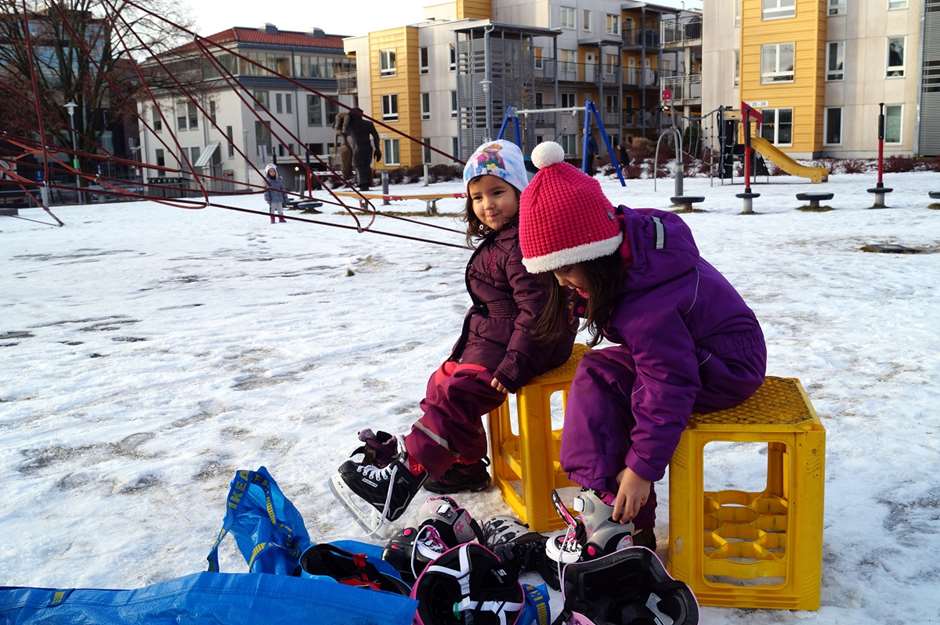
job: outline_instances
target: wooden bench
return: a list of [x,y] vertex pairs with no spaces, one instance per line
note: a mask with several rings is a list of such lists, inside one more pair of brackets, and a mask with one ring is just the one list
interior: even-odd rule
[[437,202],[442,199],[459,199],[467,197],[465,193],[416,194],[394,195],[387,195],[379,193],[364,193],[358,194],[354,192],[347,192],[335,192],[335,195],[342,197],[353,197],[359,200],[360,208],[365,209],[369,206],[367,200],[397,201],[418,200],[423,200],[426,205],[426,214],[429,216],[438,215]]
[[705,196],[674,196],[669,199],[675,207],[680,207],[673,212],[680,213],[690,213],[695,211],[694,204],[700,203],[705,200]]
[[808,201],[809,205],[800,208],[804,210],[815,211],[831,210],[831,207],[820,207],[820,201],[830,200],[834,197],[834,193],[796,193],[796,199],[800,201]]

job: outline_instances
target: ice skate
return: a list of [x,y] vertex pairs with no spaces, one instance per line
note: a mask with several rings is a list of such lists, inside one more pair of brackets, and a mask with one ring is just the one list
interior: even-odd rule
[[386,523],[397,520],[405,511],[428,475],[423,471],[416,475],[407,467],[407,455],[403,452],[382,468],[367,461],[348,460],[339,467],[338,473],[330,479],[330,487],[337,499],[346,506],[362,528],[370,535],[377,533]]

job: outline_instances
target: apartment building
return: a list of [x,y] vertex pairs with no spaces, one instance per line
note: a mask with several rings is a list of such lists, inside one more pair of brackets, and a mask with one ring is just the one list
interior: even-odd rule
[[704,0],[703,83],[703,107],[706,111],[722,105],[738,109],[742,100],[763,111],[762,135],[796,158],[834,157],[841,158],[872,158],[877,148],[879,102],[885,104],[885,150],[887,154],[940,154],[940,0]]
[[[385,147],[383,167],[403,167],[452,162],[426,146],[465,158],[484,138],[495,136],[508,106],[523,109],[575,108],[591,98],[601,113],[608,132],[615,141],[633,136],[655,137],[662,124],[660,101],[663,74],[692,73],[701,67],[701,53],[690,55],[685,50],[701,44],[699,20],[697,42],[688,36],[696,30],[685,25],[674,27],[670,50],[663,47],[663,19],[695,18],[694,14],[672,7],[631,0],[451,0],[425,6],[425,21],[345,39],[345,51],[356,60],[356,80],[340,81],[340,92],[355,96],[363,110],[392,127],[425,143],[425,147],[379,127]],[[557,140],[571,157],[580,155],[583,116],[566,113],[542,113],[521,117],[526,148],[544,140]],[[675,87],[689,113],[700,110],[700,79],[693,89],[686,80]]]
[[[162,55],[160,59],[199,101],[202,112],[166,74],[154,58],[143,64],[156,90],[156,101],[141,101],[137,112],[150,125],[140,125],[141,161],[163,167],[187,170],[186,159],[202,174],[223,179],[209,182],[208,187],[215,191],[229,191],[239,183],[256,184],[261,181],[256,171],[275,161],[290,188],[301,188],[305,179],[305,162],[316,164],[316,155],[326,161],[333,149],[335,133],[332,125],[339,108],[332,100],[312,94],[292,82],[267,70],[272,70],[331,97],[338,98],[338,78],[353,69],[343,50],[343,36],[327,34],[318,29],[310,32],[284,31],[269,23],[262,28],[235,27],[206,38],[251,60],[263,67],[209,45],[217,64],[202,56],[193,42]],[[165,123],[171,124],[181,150],[171,138]],[[158,172],[144,170],[144,181],[158,176]],[[344,102],[352,103],[352,98],[340,98]]]

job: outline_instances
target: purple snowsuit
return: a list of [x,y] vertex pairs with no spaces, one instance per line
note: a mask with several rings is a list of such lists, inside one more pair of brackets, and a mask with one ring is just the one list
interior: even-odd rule
[[405,441],[409,456],[422,465],[434,479],[438,479],[456,462],[472,463],[480,459],[486,454],[487,443],[481,416],[501,405],[506,396],[490,386],[493,376],[510,391],[517,390],[535,376],[560,365],[570,357],[576,328],[573,324],[566,335],[549,344],[537,342],[532,336],[534,325],[548,298],[549,286],[538,276],[528,273],[522,264],[517,225],[511,224],[484,239],[471,257],[466,268],[466,284],[473,303],[465,318],[461,335],[447,361],[430,378],[425,399],[419,404],[424,414],[413,426]]
[[[624,237],[621,253],[628,265],[620,299],[604,332],[604,337],[618,346],[591,351],[578,366],[569,394],[561,447],[561,464],[574,481],[586,487],[616,494],[618,487],[616,476],[626,466],[651,483],[661,479],[692,412],[707,412],[734,406],[751,396],[764,381],[767,349],[756,316],[722,274],[700,257],[689,227],[675,214],[656,210],[620,208]],[[656,495],[652,489],[648,500],[633,521],[637,529],[654,526]]]

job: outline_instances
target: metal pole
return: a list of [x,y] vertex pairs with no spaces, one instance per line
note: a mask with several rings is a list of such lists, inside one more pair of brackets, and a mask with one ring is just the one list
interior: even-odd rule
[[81,177],[78,171],[80,168],[79,159],[77,153],[77,149],[76,134],[74,124],[74,110],[76,106],[71,100],[66,106],[69,117],[69,127],[73,153],[73,166],[76,171],[75,176],[75,185],[79,204],[84,204],[83,192],[81,190]]

